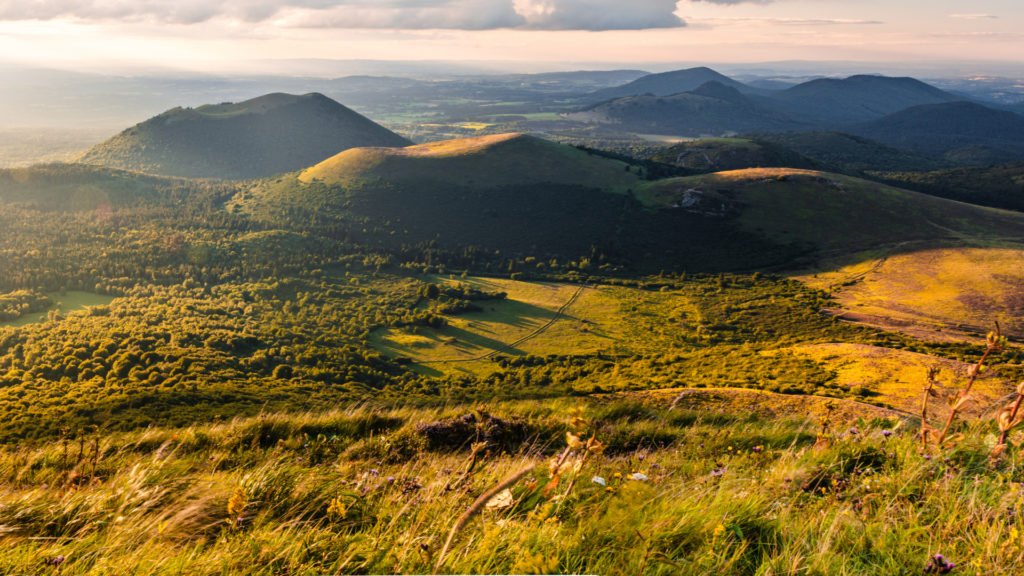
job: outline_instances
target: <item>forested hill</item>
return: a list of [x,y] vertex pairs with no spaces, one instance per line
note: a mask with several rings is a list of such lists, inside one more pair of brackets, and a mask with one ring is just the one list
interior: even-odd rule
[[333,100],[317,93],[299,96],[276,93],[237,103],[228,103],[190,108],[174,108],[128,129],[84,153],[81,162],[169,176],[235,179],[259,178],[306,167],[349,148],[364,146],[406,146],[409,141]]

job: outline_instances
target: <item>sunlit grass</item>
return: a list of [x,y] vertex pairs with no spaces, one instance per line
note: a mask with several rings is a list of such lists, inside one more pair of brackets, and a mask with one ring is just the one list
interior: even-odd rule
[[[830,442],[816,442],[820,424],[799,416],[770,418],[670,407],[669,401],[622,399],[579,403],[572,400],[508,403],[492,416],[524,427],[529,435],[514,449],[490,448],[468,475],[469,443],[431,444],[422,426],[462,414],[483,414],[468,407],[429,410],[360,408],[327,414],[269,416],[183,430],[154,430],[27,449],[5,448],[0,455],[0,573],[33,573],[59,566],[62,574],[429,573],[456,518],[477,496],[526,464],[539,464],[537,471],[512,486],[513,504],[488,507],[466,523],[454,538],[443,569],[455,573],[754,574],[917,574],[937,552],[969,571],[1024,570],[1024,497],[1021,456],[1014,450],[998,469],[990,468],[986,441],[992,429],[986,422],[968,425],[962,443],[942,456],[922,457],[912,425],[894,419],[858,420],[847,412],[830,423]],[[570,486],[565,479],[553,492],[543,492],[549,458],[563,449],[573,413],[585,415],[590,432],[606,446],[604,455],[586,458]]]

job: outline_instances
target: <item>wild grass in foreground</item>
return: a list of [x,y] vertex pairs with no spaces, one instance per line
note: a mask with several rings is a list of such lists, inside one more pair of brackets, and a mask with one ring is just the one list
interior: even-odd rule
[[[470,406],[433,410],[359,408],[326,414],[273,415],[181,430],[156,430],[0,452],[0,574],[241,574],[430,573],[437,564],[445,573],[766,574],[909,574],[942,571],[956,563],[955,573],[1015,573],[1024,569],[1024,456],[1010,445],[994,469],[989,457],[999,431],[991,421],[956,422],[953,427],[962,439],[945,453],[921,454],[917,429],[900,420],[828,421],[826,442],[818,421],[695,412],[637,396],[595,399],[510,402],[491,412]],[[489,489],[494,493],[455,528],[456,520]],[[501,481],[525,469],[521,479],[495,490]],[[590,437],[602,448],[586,449]]]

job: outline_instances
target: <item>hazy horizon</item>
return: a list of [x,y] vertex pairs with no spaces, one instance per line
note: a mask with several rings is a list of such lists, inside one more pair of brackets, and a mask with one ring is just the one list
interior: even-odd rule
[[116,73],[148,71],[267,74],[291,73],[316,75],[324,61],[460,62],[476,71],[536,72],[585,68],[641,68],[657,72],[688,63],[721,66],[760,66],[783,62],[856,63],[858,70],[878,67],[878,71],[953,68],[964,74],[1014,74],[1020,72],[1019,55],[1024,44],[1024,15],[1012,0],[940,1],[906,0],[900,2],[832,0],[634,0],[628,3],[603,0],[240,0],[218,3],[153,1],[142,4],[105,0],[84,2],[0,2],[0,53],[7,54],[6,61],[28,66]]

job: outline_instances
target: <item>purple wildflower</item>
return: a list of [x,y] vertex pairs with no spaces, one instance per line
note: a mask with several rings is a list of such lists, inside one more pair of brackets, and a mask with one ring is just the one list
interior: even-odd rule
[[889,429],[885,429],[881,431],[882,435],[887,438],[891,436],[892,436],[893,432]]
[[937,553],[931,557],[926,565],[924,570],[926,574],[948,574],[954,570],[956,566],[956,564],[947,560],[943,555]]

